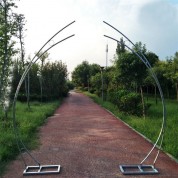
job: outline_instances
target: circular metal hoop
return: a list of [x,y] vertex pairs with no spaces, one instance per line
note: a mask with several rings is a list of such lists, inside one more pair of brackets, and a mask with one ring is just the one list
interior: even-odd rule
[[[21,86],[25,79],[29,71],[33,64],[37,62],[40,58],[42,56],[48,51],[60,43],[74,36],[74,34],[67,37],[55,43],[48,48],[41,54],[40,53],[47,44],[56,36],[62,31],[68,27],[68,26],[72,25],[75,21],[73,21],[61,29],[50,38],[40,49],[29,63],[27,67],[22,75],[22,76],[17,87],[14,98],[13,103],[13,126],[16,140],[17,144],[20,154],[25,166],[27,166],[26,162],[23,156],[22,151],[25,151],[34,161],[34,162],[40,166],[40,162],[35,159],[35,158],[29,151],[26,147],[22,140],[21,139],[20,133],[17,127],[16,116],[16,104],[18,96]],[[37,56],[40,54],[40,55],[38,58]]]
[[[127,48],[137,56],[146,66],[149,70],[153,78],[154,79],[159,90],[160,95],[162,103],[163,115],[161,128],[157,139],[155,143],[151,149],[145,157],[140,163],[141,164],[143,164],[151,154],[155,148],[158,144],[159,140],[160,142],[160,143],[158,147],[159,148],[154,160],[153,165],[155,164],[160,152],[161,147],[163,142],[165,126],[166,122],[166,109],[164,99],[163,93],[159,82],[156,76],[156,75],[152,69],[152,68],[149,62],[142,52],[140,50],[139,53],[135,51],[125,44],[124,44],[126,48]],[[120,31],[108,23],[104,21],[103,21],[104,23],[112,28],[118,32],[128,41],[134,46],[136,45],[125,35]],[[118,43],[120,43],[120,41],[116,39],[106,35],[103,35],[106,37],[117,42]]]

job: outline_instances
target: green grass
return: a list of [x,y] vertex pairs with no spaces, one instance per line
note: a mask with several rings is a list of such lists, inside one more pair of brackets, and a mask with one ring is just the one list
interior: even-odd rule
[[[162,111],[162,105],[161,101],[158,101],[158,104],[156,104],[154,99],[153,98],[149,98],[147,102],[151,104],[151,105],[147,113],[147,115],[145,119],[144,118],[131,115],[127,115],[126,113],[120,112],[116,106],[111,103],[106,101],[102,102],[102,99],[93,94],[86,92],[85,93],[85,94],[92,98],[92,99],[103,107],[107,109],[113,113],[116,116],[125,122],[140,133],[142,134],[153,142],[155,142],[157,138],[160,131],[163,116]],[[178,113],[178,103],[174,100],[167,100],[165,101],[166,105],[166,110],[167,112],[166,123],[164,140],[163,142],[162,149],[173,156],[174,158],[178,159]]]
[[[31,102],[31,106],[29,110],[27,106],[27,105],[28,104],[24,103],[17,102],[16,109],[16,115],[17,127],[19,130],[21,137],[22,141],[24,142],[28,149],[33,149],[37,147],[38,145],[38,128],[43,124],[44,124],[47,118],[48,117],[53,114],[56,108],[60,105],[60,101],[57,101],[48,103]],[[10,110],[8,119],[9,120],[4,123],[3,124],[1,120],[0,122],[0,175],[3,173],[9,161],[15,159],[19,152],[16,142],[13,126],[12,113]]]

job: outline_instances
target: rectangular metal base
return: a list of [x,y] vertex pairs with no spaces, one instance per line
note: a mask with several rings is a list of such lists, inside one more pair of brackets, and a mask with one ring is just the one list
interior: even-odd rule
[[41,165],[39,166],[27,166],[23,173],[23,175],[37,175],[52,174],[56,174],[60,172],[60,165]]
[[155,169],[153,165],[120,165],[120,169],[123,174],[126,175],[142,175],[155,174],[159,174],[159,173],[157,169]]

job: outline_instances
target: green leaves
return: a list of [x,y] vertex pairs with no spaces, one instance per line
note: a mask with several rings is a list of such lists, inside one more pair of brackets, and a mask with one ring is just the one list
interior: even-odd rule
[[139,94],[132,92],[131,92],[127,90],[119,90],[116,92],[109,92],[108,95],[108,100],[114,104],[117,105],[119,110],[125,112],[129,114],[138,115],[140,116],[141,114],[141,98]]
[[14,17],[14,14],[12,10],[15,6],[16,7],[14,2],[12,1],[14,0],[4,0],[0,2],[0,50],[0,101],[5,113],[5,117],[7,117],[7,113],[10,101],[11,87],[12,77],[12,73],[11,69],[12,65],[12,59],[14,55],[15,55],[17,51],[14,46],[15,45],[15,41],[13,39],[17,31],[16,25],[16,21]]
[[97,73],[100,72],[100,66],[96,64],[92,64],[90,65],[87,61],[83,61],[82,64],[80,64],[76,67],[72,73],[72,80],[76,86],[80,86],[84,88],[84,87],[88,87],[88,85],[90,82],[91,76],[93,76]]

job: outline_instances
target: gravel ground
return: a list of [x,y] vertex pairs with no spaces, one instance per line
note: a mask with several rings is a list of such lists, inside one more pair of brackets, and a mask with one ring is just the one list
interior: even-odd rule
[[[121,121],[95,103],[89,98],[79,93],[71,92],[69,97],[67,97],[61,106],[56,111],[53,116],[49,117],[45,125],[41,127],[39,131],[40,145],[38,149],[32,151],[31,154],[35,156],[35,158],[39,160],[42,165],[61,165],[60,173],[52,175],[37,175],[29,176],[27,177],[39,178],[44,177],[49,178],[53,178],[57,177],[62,178],[120,178],[124,177],[128,178],[150,178],[155,177],[164,178],[178,178],[178,164],[168,156],[162,152],[160,154],[155,166],[160,173],[156,175],[123,175],[119,169],[119,165],[126,164],[139,164],[151,148],[153,145],[131,129]],[[25,168],[20,156],[16,160],[11,162],[6,173],[2,178],[22,178],[24,168]],[[33,161],[26,155],[24,155],[28,165],[35,165]],[[152,164],[156,151],[155,151],[145,164]]]

